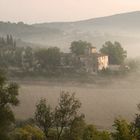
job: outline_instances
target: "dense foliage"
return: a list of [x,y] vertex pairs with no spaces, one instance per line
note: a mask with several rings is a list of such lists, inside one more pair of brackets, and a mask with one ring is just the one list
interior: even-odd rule
[[71,43],[71,47],[70,48],[71,52],[77,55],[83,55],[85,52],[86,48],[91,47],[92,47],[92,44],[88,42],[79,40],[80,41],[74,41]]
[[52,128],[53,124],[54,116],[53,118],[53,113],[49,105],[47,107],[46,101],[45,99],[41,99],[39,103],[36,105],[35,120],[38,127],[40,127],[40,128],[44,133],[47,138],[48,138],[50,129]]
[[113,43],[109,41],[107,42],[105,42],[105,43],[101,49],[100,50],[101,53],[106,54],[109,56],[109,63],[112,64],[123,64],[125,59],[127,55],[127,53],[123,48],[119,42],[115,42]]
[[28,125],[23,126],[19,128],[15,128],[15,129],[11,135],[12,138],[10,139],[15,140],[44,140],[45,138],[45,136],[43,132],[38,128],[34,126],[30,125],[26,124]]
[[10,130],[12,123],[14,123],[15,119],[13,112],[11,108],[13,106],[17,106],[19,102],[18,97],[17,99],[18,93],[18,88],[17,84],[13,83],[7,83],[6,79],[3,72],[0,72],[0,138],[2,138],[4,140],[8,139],[8,133]]
[[36,73],[47,73],[51,74],[57,72],[58,68],[59,70],[60,62],[60,57],[61,53],[58,47],[53,47],[46,49],[34,49],[30,47],[26,46],[24,47],[20,47],[16,46],[16,42],[11,35],[7,35],[7,37],[5,38],[0,38],[0,59],[1,59],[0,63],[0,67],[5,69],[12,73],[16,72],[17,73],[29,73],[27,74]]

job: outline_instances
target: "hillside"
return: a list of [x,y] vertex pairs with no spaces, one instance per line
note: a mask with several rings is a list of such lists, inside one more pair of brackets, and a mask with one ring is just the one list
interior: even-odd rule
[[[48,46],[57,46],[64,50],[68,50],[70,43],[74,40],[84,40],[89,41],[98,47],[102,47],[101,46],[105,41],[109,40],[113,41],[116,40],[121,42],[128,51],[128,52],[131,56],[135,50],[137,53],[139,48],[140,42],[140,27],[139,29],[140,21],[140,10],[135,12],[119,14],[105,17],[96,18],[85,20],[73,22],[62,22],[44,23],[29,25],[25,24],[21,22],[17,23],[4,22],[0,22],[0,35],[12,34],[13,35],[17,38],[19,38],[26,42],[35,43]],[[135,54],[138,55],[138,53]]]
[[135,11],[137,12],[132,12],[128,13],[118,14],[110,16],[103,17],[90,19],[86,20],[79,21],[73,22],[58,22],[48,23],[34,24],[34,26],[39,27],[45,27],[58,28],[63,30],[73,28],[73,29],[76,28],[82,29],[84,26],[84,29],[91,28],[91,26],[94,30],[94,27],[97,27],[97,29],[104,28],[116,28],[126,30],[130,30],[130,29],[135,31],[136,28],[136,31],[139,26],[140,22],[140,11]]

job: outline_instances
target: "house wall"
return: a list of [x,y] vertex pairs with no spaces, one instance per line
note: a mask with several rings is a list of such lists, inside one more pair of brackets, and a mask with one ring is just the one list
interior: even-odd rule
[[108,64],[109,64],[108,60],[108,56],[101,56],[99,57],[98,58],[98,70],[102,70],[108,68]]
[[68,67],[72,68],[71,67],[75,68],[74,67],[79,69],[79,71],[85,71],[89,73],[96,73],[101,70],[108,68],[109,63],[108,56],[100,53],[96,52],[96,48],[92,48],[88,49],[85,50],[87,50],[94,51],[86,54],[85,54],[77,56],[72,54],[63,54],[61,57],[61,66],[64,67],[68,68]]
[[96,48],[92,48],[91,51],[91,53],[97,53],[97,52]]

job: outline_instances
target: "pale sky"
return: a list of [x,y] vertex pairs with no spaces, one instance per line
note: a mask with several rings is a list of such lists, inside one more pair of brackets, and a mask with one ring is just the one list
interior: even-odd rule
[[87,19],[97,17],[110,15],[120,13],[134,11],[139,11],[140,9],[140,0],[0,0],[0,21],[8,21],[15,22],[22,21],[26,23],[37,23],[44,22],[65,21],[71,21]]

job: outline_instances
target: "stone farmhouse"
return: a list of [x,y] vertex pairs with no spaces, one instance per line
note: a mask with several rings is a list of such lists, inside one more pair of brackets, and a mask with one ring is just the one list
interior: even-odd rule
[[68,69],[75,67],[78,67],[77,71],[85,71],[85,72],[93,74],[104,69],[107,69],[109,66],[109,62],[108,55],[107,55],[97,52],[96,47],[88,47],[87,49],[86,47],[84,54],[78,55],[78,56],[74,54],[70,53],[64,54],[63,55],[61,59],[62,66]]

